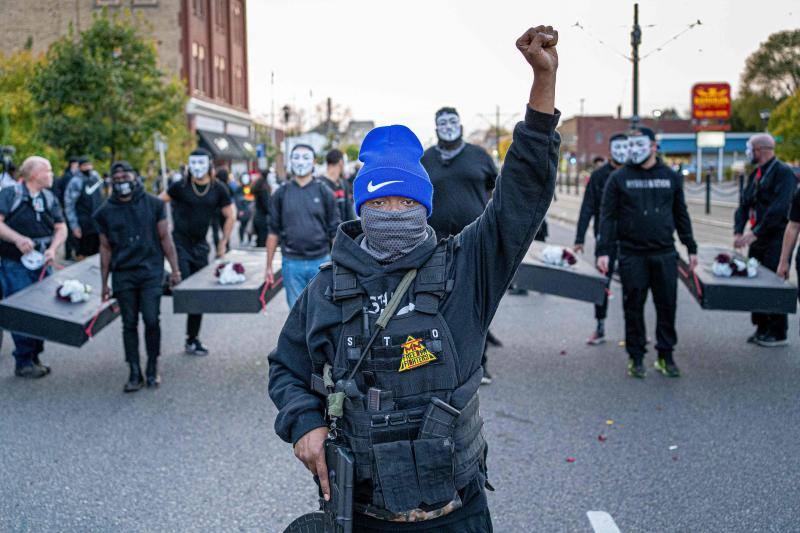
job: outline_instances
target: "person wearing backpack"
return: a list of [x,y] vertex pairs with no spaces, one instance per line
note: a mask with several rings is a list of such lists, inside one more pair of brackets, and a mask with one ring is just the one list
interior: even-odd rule
[[[25,160],[20,168],[21,182],[12,187],[7,187],[0,191],[0,279],[4,295],[9,296],[26,288],[50,273],[50,263],[54,260],[56,252],[66,238],[67,230],[61,208],[54,195],[49,189],[53,183],[53,174],[50,162],[43,157],[31,156]],[[39,357],[44,348],[44,341],[22,335],[12,334],[15,345],[15,376],[31,379],[42,378],[50,373],[50,368],[42,364]]]
[[291,150],[290,161],[293,179],[277,190],[272,197],[269,213],[268,224],[266,282],[271,285],[275,281],[271,263],[280,240],[281,245],[283,282],[289,307],[292,307],[306,286],[316,274],[322,264],[330,260],[330,248],[341,220],[334,196],[328,187],[313,176],[315,154],[312,147],[299,143]]

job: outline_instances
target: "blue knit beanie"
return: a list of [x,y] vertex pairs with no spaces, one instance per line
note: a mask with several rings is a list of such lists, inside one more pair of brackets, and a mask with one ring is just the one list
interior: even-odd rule
[[429,217],[432,212],[433,189],[429,176],[420,162],[423,151],[421,143],[410,129],[400,124],[372,129],[366,136],[361,147],[359,158],[364,164],[354,182],[354,196],[356,213],[360,215],[360,208],[365,202],[377,198],[391,196],[398,196],[412,199],[425,206]]

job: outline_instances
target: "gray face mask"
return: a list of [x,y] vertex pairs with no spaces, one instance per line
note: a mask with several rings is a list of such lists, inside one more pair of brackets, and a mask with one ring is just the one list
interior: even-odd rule
[[365,237],[361,246],[380,263],[389,263],[409,253],[427,239],[427,209],[423,206],[418,206],[405,211],[384,211],[364,206],[361,210],[361,224]]

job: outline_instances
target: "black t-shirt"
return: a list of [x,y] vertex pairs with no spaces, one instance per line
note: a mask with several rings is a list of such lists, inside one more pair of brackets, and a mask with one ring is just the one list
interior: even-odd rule
[[[7,187],[0,191],[0,213],[4,218],[4,222],[10,227],[19,233],[34,240],[38,251],[43,252],[49,245],[49,239],[53,236],[55,223],[64,223],[64,218],[60,205],[51,191],[42,191],[34,197],[31,197],[24,183],[17,187]],[[19,260],[22,254],[14,244],[7,241],[0,241],[0,255],[15,260]],[[14,211],[14,204],[19,197],[20,202]]]
[[193,184],[190,177],[170,185],[167,192],[172,201],[173,211],[174,234],[177,240],[187,241],[193,244],[205,241],[212,218],[218,216],[221,209],[231,204],[230,192],[226,185],[216,180],[212,180],[209,184],[201,185]]
[[162,282],[164,270],[164,255],[158,232],[158,223],[166,218],[165,205],[162,200],[139,189],[130,201],[124,202],[114,197],[110,198],[103,203],[94,214],[94,220],[100,233],[104,234],[110,243],[112,250],[111,265],[113,289],[117,292],[128,288],[139,287],[144,283],[157,285]]
[[795,191],[790,209],[789,220],[796,223],[800,223],[800,186]]
[[426,150],[421,159],[422,164],[428,173],[434,188],[433,205],[433,213],[428,222],[436,232],[438,238],[456,235],[483,213],[497,179],[497,170],[492,159],[486,151],[477,146],[467,143],[461,153],[452,159],[444,161],[435,146]]

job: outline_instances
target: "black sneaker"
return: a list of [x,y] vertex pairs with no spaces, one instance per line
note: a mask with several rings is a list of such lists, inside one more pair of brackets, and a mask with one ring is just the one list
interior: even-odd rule
[[758,330],[755,332],[747,338],[746,342],[748,343],[757,344],[757,339],[765,334],[762,331]]
[[529,292],[527,289],[521,288],[517,285],[516,284],[512,284],[509,288],[508,290],[508,294],[512,295],[521,296],[525,296],[529,294]]
[[42,364],[39,358],[38,354],[33,357],[33,364],[43,370],[48,374],[51,372],[51,368],[48,366]]
[[596,330],[592,334],[587,341],[587,344],[595,346],[604,343],[606,339],[605,338],[604,332],[600,330]]
[[209,353],[208,349],[201,343],[199,339],[194,339],[186,342],[185,347],[185,353],[191,355],[205,356]]
[[47,376],[49,372],[38,366],[34,364],[21,367],[17,367],[14,372],[17,377],[28,379],[38,379]]
[[658,371],[663,375],[669,377],[675,378],[680,377],[681,374],[679,369],[672,360],[668,360],[665,358],[659,357],[654,364],[654,368]]
[[484,364],[483,369],[483,375],[481,381],[481,385],[487,385],[492,383],[492,377],[488,370],[486,366]]
[[780,338],[773,336],[775,335],[765,334],[756,337],[755,342],[758,345],[764,347],[777,347],[784,346],[788,345],[788,340],[786,337]]
[[640,379],[644,379],[646,376],[646,371],[642,360],[637,361],[630,357],[628,364],[627,370],[629,376],[635,378]]

